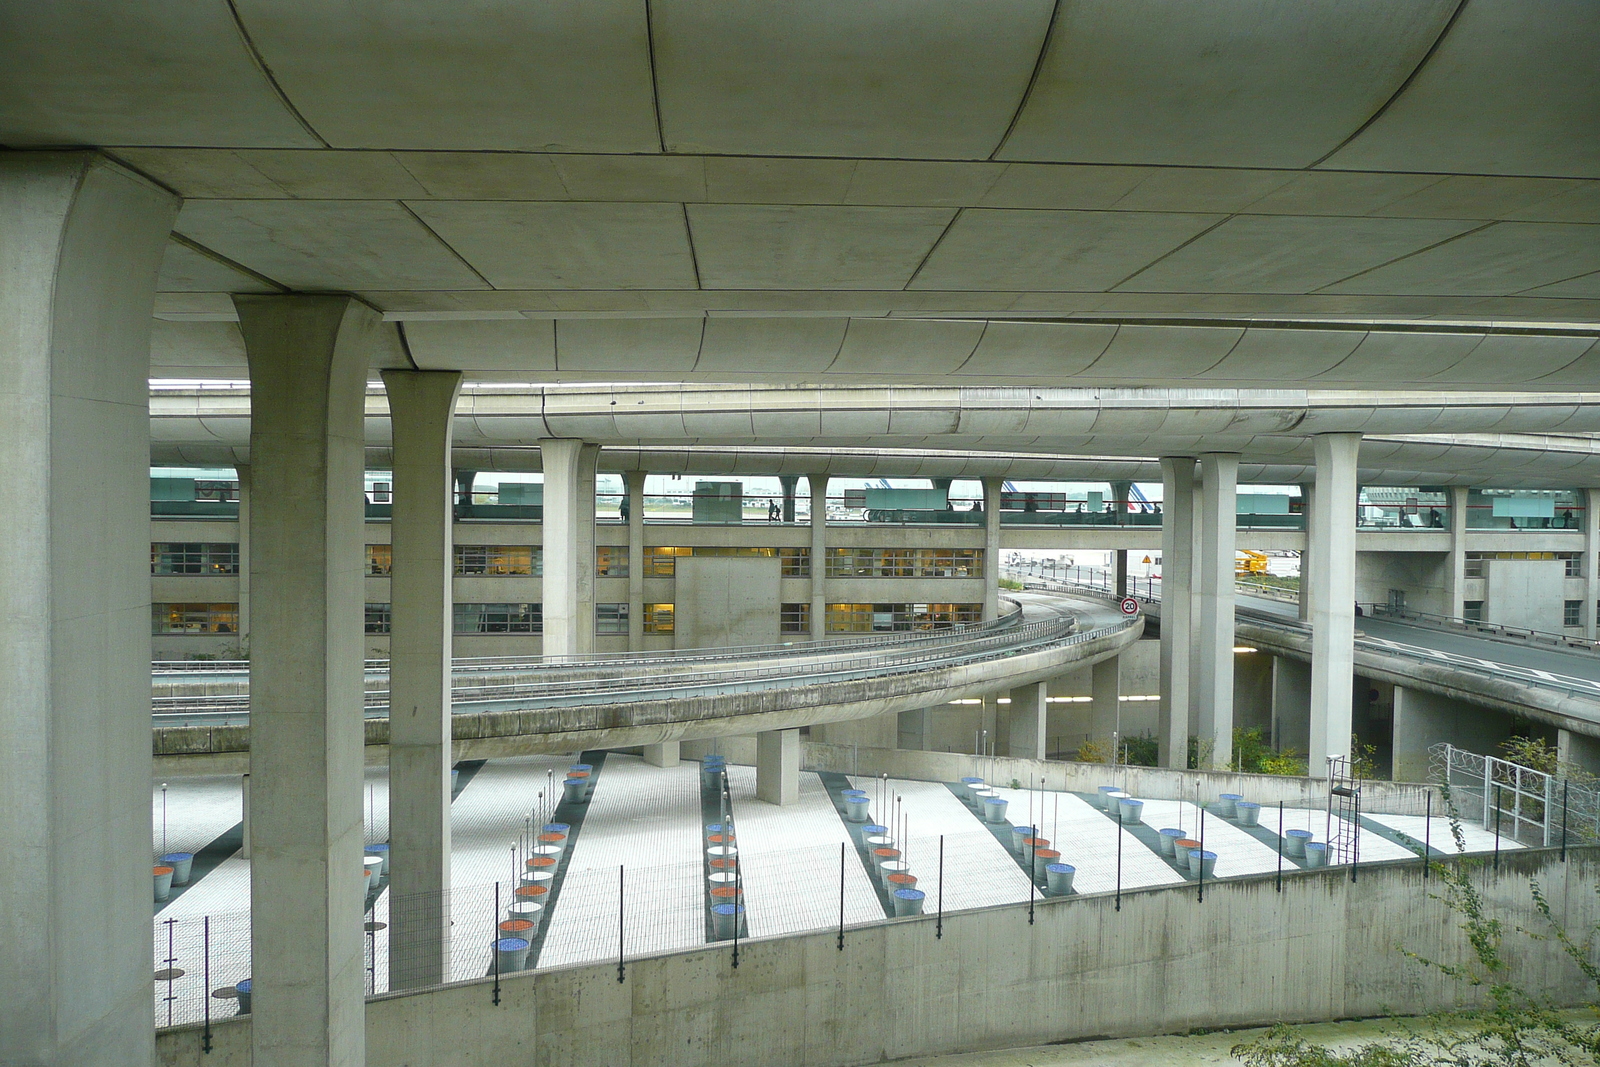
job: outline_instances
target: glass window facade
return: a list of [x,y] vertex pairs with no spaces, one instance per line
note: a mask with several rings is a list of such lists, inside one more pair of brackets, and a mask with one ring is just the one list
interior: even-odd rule
[[927,578],[944,577],[983,578],[984,549],[904,548],[835,548],[827,551],[827,577],[894,577]]
[[643,632],[647,634],[672,634],[674,630],[674,605],[670,603],[643,604]]
[[780,611],[780,632],[784,634],[807,634],[811,633],[810,616],[811,604],[804,602],[799,603],[782,603]]
[[238,603],[152,603],[152,634],[234,634],[238,632]]
[[366,575],[376,577],[385,577],[390,575],[392,570],[392,550],[389,544],[368,544],[366,548]]
[[911,604],[880,603],[876,604],[827,604],[826,633],[866,633],[946,629],[958,625],[980,622],[982,618],[982,603]]
[[627,546],[601,546],[596,548],[596,577],[627,577],[629,573],[629,550]]
[[628,634],[629,614],[629,605],[625,603],[596,603],[595,631],[596,635],[624,635]]
[[391,605],[387,603],[379,603],[367,602],[365,606],[365,633],[370,634],[387,634],[391,632]]
[[486,575],[497,576],[514,575],[533,576],[542,575],[542,551],[538,546],[515,545],[457,545],[454,550],[455,560],[455,574],[460,575]]
[[239,571],[239,547],[237,543],[156,542],[151,544],[151,575],[237,575]]
[[657,546],[645,548],[644,573],[645,577],[674,577],[677,558],[692,556],[711,557],[772,557],[784,552],[805,551],[809,563],[809,550],[785,549],[781,550],[775,547]]
[[455,603],[454,608],[454,634],[542,634],[542,603]]

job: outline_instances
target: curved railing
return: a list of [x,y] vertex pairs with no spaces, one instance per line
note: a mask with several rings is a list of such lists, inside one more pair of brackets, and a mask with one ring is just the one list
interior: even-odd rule
[[[452,703],[457,711],[491,710],[494,705],[514,704],[518,709],[679,699],[754,690],[818,684],[939,669],[1053,647],[1080,644],[1123,631],[1138,621],[1135,617],[1080,634],[1071,615],[1028,623],[1020,622],[1020,611],[1010,613],[1003,625],[992,624],[926,634],[902,635],[874,642],[827,643],[732,650],[720,657],[699,649],[689,663],[651,654],[554,663],[536,660],[523,664],[516,679],[488,682],[457,676],[452,687]],[[234,717],[249,713],[248,691],[232,695],[165,696],[153,699],[153,714],[159,719]],[[389,694],[386,688],[371,688],[365,695],[366,715],[379,718],[387,712]],[[458,664],[457,675],[474,673]]]

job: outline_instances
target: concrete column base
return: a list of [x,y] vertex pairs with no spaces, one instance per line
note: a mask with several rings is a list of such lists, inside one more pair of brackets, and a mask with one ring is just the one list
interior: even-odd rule
[[800,744],[798,728],[758,733],[757,738],[757,796],[760,800],[781,806],[796,803],[799,797]]
[[680,742],[673,741],[660,744],[643,746],[642,755],[644,762],[650,765],[663,768],[677,767],[680,762]]
[[1600,774],[1600,739],[1562,729],[1558,731],[1558,758],[1562,764],[1569,764],[1593,774]]

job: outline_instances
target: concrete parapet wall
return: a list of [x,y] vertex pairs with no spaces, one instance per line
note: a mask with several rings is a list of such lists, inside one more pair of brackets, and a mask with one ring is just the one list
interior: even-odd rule
[[[807,742],[802,749],[803,770],[869,774],[888,773],[891,777],[918,780],[956,782],[964,776],[978,776],[1006,786],[1013,780],[1037,785],[1043,777],[1046,789],[1093,793],[1102,785],[1113,784],[1143,799],[1195,800],[1197,785],[1202,802],[1211,803],[1220,793],[1236,793],[1265,806],[1282,803],[1290,807],[1324,808],[1328,801],[1328,779],[1220,771],[1174,770],[1151,767],[974,756],[969,754],[874,748]],[[1370,780],[1362,783],[1362,811],[1374,813],[1422,814],[1428,793],[1434,793],[1433,809],[1443,815],[1445,807],[1433,785]]]
[[[1469,952],[1457,918],[1429,896],[1415,862],[1366,866],[1353,884],[1344,868],[1286,875],[1281,895],[1270,876],[1208,884],[1203,905],[1190,886],[1124,893],[1119,909],[1110,894],[1039,902],[1032,925],[1026,903],[946,915],[938,939],[933,915],[849,930],[841,952],[833,931],[741,943],[737,970],[728,947],[698,949],[630,962],[620,984],[615,961],[503,978],[499,1006],[492,1005],[489,980],[374,1001],[367,1005],[367,1063],[373,1067],[436,1067],[485,1064],[710,1067],[845,1067],[894,1059],[1110,1036],[1130,1036],[1423,1012],[1469,1002],[1472,992],[1403,958],[1396,945],[1443,962],[1463,962]],[[1510,928],[1544,929],[1527,889],[1536,878],[1569,931],[1580,932],[1600,919],[1600,848],[1573,849],[1564,865],[1553,850],[1503,857],[1499,870],[1481,872],[1486,911]],[[1511,935],[1505,954],[1513,981],[1562,1005],[1591,1001],[1595,991],[1552,943]],[[218,1024],[212,1053],[203,1054],[198,1026],[158,1034],[158,1060],[168,1067],[248,1067],[249,1022]]]

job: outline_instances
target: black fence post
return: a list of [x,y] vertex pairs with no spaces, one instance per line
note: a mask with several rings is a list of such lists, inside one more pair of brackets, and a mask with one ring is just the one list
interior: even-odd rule
[[501,912],[500,905],[500,888],[499,883],[495,881],[493,912],[491,918],[491,948],[493,959],[493,976],[492,1003],[497,1007],[500,1003],[500,976],[498,939],[498,918]]
[[846,845],[842,841],[840,847],[840,870],[839,921],[837,947],[842,952],[844,948],[845,900],[845,855]]
[[1276,891],[1282,893],[1283,853],[1284,809],[1284,802],[1280,800],[1279,807],[1279,833],[1277,839],[1277,858]]
[[1568,802],[1570,779],[1563,779],[1562,825],[1561,850],[1561,862],[1566,863],[1567,843]]
[[1197,903],[1203,904],[1204,896],[1205,850],[1205,807],[1201,806],[1199,812],[1199,827],[1200,857],[1198,873],[1198,880]]
[[1422,878],[1425,883],[1429,879],[1431,862],[1431,790],[1426,796],[1425,834]]
[[1355,821],[1352,831],[1353,837],[1350,879],[1352,883],[1356,883],[1359,864],[1361,826],[1360,821],[1360,803],[1361,799],[1359,787],[1355,791],[1354,804]]
[[1120,824],[1114,824],[1117,845],[1116,856],[1117,860],[1116,867],[1116,882],[1115,911],[1120,912],[1121,901],[1122,859],[1122,842],[1120,830]]
[[209,915],[203,917],[203,1009],[204,1021],[202,1039],[202,1051],[208,1055],[212,1049],[212,1038],[209,1002],[211,998],[209,938]]
[[618,955],[618,982],[622,984],[625,980],[624,945],[625,866],[619,864],[619,894]]
[[937,899],[936,939],[942,939],[942,893],[944,850],[944,835],[940,834],[939,844],[938,882]]
[[1493,869],[1498,871],[1500,856],[1500,826],[1501,804],[1501,786],[1497,783],[1495,787],[1494,802],[1495,806],[1494,819],[1494,831],[1495,837],[1494,846]]

